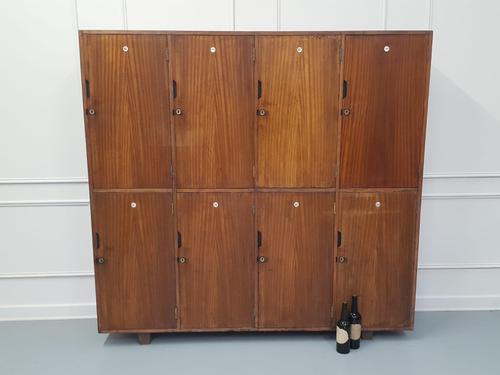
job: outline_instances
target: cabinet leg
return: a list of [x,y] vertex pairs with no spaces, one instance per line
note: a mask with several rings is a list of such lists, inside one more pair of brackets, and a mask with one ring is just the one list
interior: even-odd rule
[[362,331],[362,333],[361,338],[365,340],[372,340],[373,338],[373,333],[375,332],[371,331]]
[[138,340],[141,345],[149,345],[151,342],[151,333],[138,333]]

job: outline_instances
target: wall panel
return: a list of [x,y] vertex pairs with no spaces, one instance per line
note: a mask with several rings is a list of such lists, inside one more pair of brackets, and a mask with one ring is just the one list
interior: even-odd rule
[[234,23],[236,31],[244,31],[248,30],[255,31],[276,31],[278,27],[278,0],[256,0],[252,1],[246,0],[235,0],[234,3],[235,8],[234,11]]
[[132,30],[229,30],[233,30],[233,0],[214,0],[210,1],[202,0],[127,0],[127,18],[128,28]]
[[0,144],[0,178],[86,176],[85,140],[84,136],[78,44],[77,25],[75,5],[74,1],[58,0],[43,2],[34,0],[0,2],[0,12],[3,16],[0,25],[2,56],[0,60],[0,69],[2,73],[2,88],[0,92],[0,106],[2,117]]
[[383,29],[384,25],[384,15],[385,9],[383,0],[351,0],[347,1],[341,0],[282,0],[280,3],[281,14],[280,19],[281,30],[285,31],[290,30],[362,30]]
[[125,8],[125,0],[108,0],[104,1],[100,0],[77,0],[78,29],[97,30],[107,29],[114,30],[118,30],[126,28]]

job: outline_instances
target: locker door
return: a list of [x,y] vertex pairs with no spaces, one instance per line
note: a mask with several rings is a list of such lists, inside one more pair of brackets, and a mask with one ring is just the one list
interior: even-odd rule
[[174,120],[176,139],[176,166],[177,186],[181,188],[238,188],[253,187],[253,165],[255,97],[253,90],[253,63],[252,58],[253,36],[177,36],[171,36],[171,61],[174,90]]
[[355,187],[363,188],[374,187],[418,187],[419,176],[422,171],[421,158],[423,147],[427,105],[428,84],[430,67],[431,35],[389,35],[347,36],[345,42],[344,80],[347,86],[347,93],[342,103],[343,108],[348,109],[351,114],[342,118],[342,129],[340,173],[340,183],[342,188]]
[[87,34],[82,37],[83,60],[85,87],[86,124],[91,180],[94,188],[163,188],[172,186],[169,171],[171,160],[171,147],[167,69],[165,54],[167,46],[166,36],[158,35],[91,35]]
[[253,314],[256,265],[255,239],[253,233],[253,193],[177,193],[178,251],[179,258],[186,260],[178,265],[180,289],[180,311],[181,327],[190,329],[231,328],[249,328],[254,326]]
[[257,187],[335,187],[335,177],[336,155],[340,71],[339,64],[340,37],[312,36],[258,36],[256,40],[256,68],[259,93],[257,119]]
[[416,248],[416,222],[418,206],[417,192],[364,193],[342,192],[339,203],[339,230],[341,234],[341,241],[337,255],[346,257],[346,263],[337,263],[335,288],[337,316],[342,301],[350,301],[351,294],[357,294],[359,298],[360,310],[362,314],[364,327],[375,329],[380,328],[407,329],[413,326],[413,315],[417,253]]
[[333,250],[334,246],[334,193],[257,193],[257,226],[259,241],[259,275],[258,322],[260,328],[331,328]]
[[[102,192],[93,194],[93,211],[94,229],[98,236],[94,242],[95,267],[99,331],[176,328],[175,310],[176,298],[175,257],[173,235],[173,221],[171,212],[172,194],[151,192],[117,192],[111,193]],[[103,259],[102,265],[98,259]]]

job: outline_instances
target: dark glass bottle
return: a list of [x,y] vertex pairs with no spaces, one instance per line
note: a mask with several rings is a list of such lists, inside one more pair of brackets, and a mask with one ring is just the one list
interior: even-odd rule
[[340,320],[337,322],[336,331],[336,349],[338,353],[345,354],[349,353],[350,349],[350,338],[349,340],[350,332],[350,323],[348,310],[346,302],[343,302],[342,307]]
[[351,306],[350,321],[351,325],[350,338],[350,349],[359,349],[360,345],[361,337],[362,324],[361,323],[362,319],[361,315],[358,310],[358,299],[356,295],[353,295],[352,298]]

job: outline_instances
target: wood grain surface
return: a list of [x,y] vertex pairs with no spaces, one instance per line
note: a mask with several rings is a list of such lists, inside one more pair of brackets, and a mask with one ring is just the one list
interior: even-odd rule
[[133,331],[143,329],[164,329],[176,327],[175,310],[176,303],[175,264],[175,255],[173,243],[173,218],[171,210],[172,193],[93,193],[93,216],[95,232],[99,233],[99,248],[94,240],[94,257],[104,257],[104,264],[95,263],[95,268],[99,331],[107,331],[117,329],[125,329]]
[[347,257],[346,263],[336,263],[336,291],[335,306],[337,319],[342,301],[350,302],[351,295],[355,294],[359,295],[359,305],[363,320],[363,327],[369,329],[411,329],[413,325],[413,305],[414,275],[416,271],[415,246],[415,222],[417,215],[418,194],[416,190],[409,192],[373,192],[369,193],[347,192],[340,192],[338,227],[341,234],[341,244],[337,251],[337,256]]
[[172,181],[169,171],[171,160],[171,147],[168,87],[166,53],[167,37],[160,35],[93,35],[89,34],[84,36],[83,44],[84,68],[84,77],[88,82],[89,93],[85,93],[85,110],[95,110],[95,115],[86,114],[86,122],[89,144],[91,179],[94,188],[163,188],[172,186]]
[[[253,193],[177,193],[177,228],[181,235],[181,245],[177,256],[187,257],[187,262],[178,266],[179,274],[180,308],[181,328],[241,328],[254,326],[254,282],[256,275],[256,257],[253,218]],[[215,202],[219,207],[213,207]]]
[[261,244],[258,255],[266,258],[266,263],[259,263],[259,283],[258,318],[259,328],[318,328],[331,326],[332,287],[332,261],[334,246],[334,193],[257,193],[257,230],[261,232]]
[[257,107],[266,111],[266,116],[258,116],[257,131],[257,187],[335,187],[336,143],[338,119],[339,71],[339,59],[340,37],[312,36],[258,36],[256,40],[256,79],[261,81],[262,94]]
[[177,172],[177,188],[238,188],[253,187],[254,125],[253,60],[253,37],[215,36],[210,37],[196,36],[171,36],[171,57],[172,79],[176,81],[177,97],[173,99],[174,109],[182,109],[182,115],[174,116],[176,144],[175,144]]
[[418,187],[419,177],[422,173],[421,157],[423,134],[425,127],[430,60],[431,35],[373,35],[371,36],[346,36],[345,43],[344,79],[348,85],[347,94],[342,103],[342,107],[350,110],[350,115],[342,118],[342,131],[340,173],[340,184],[341,188],[358,187],[376,188],[381,187]]

